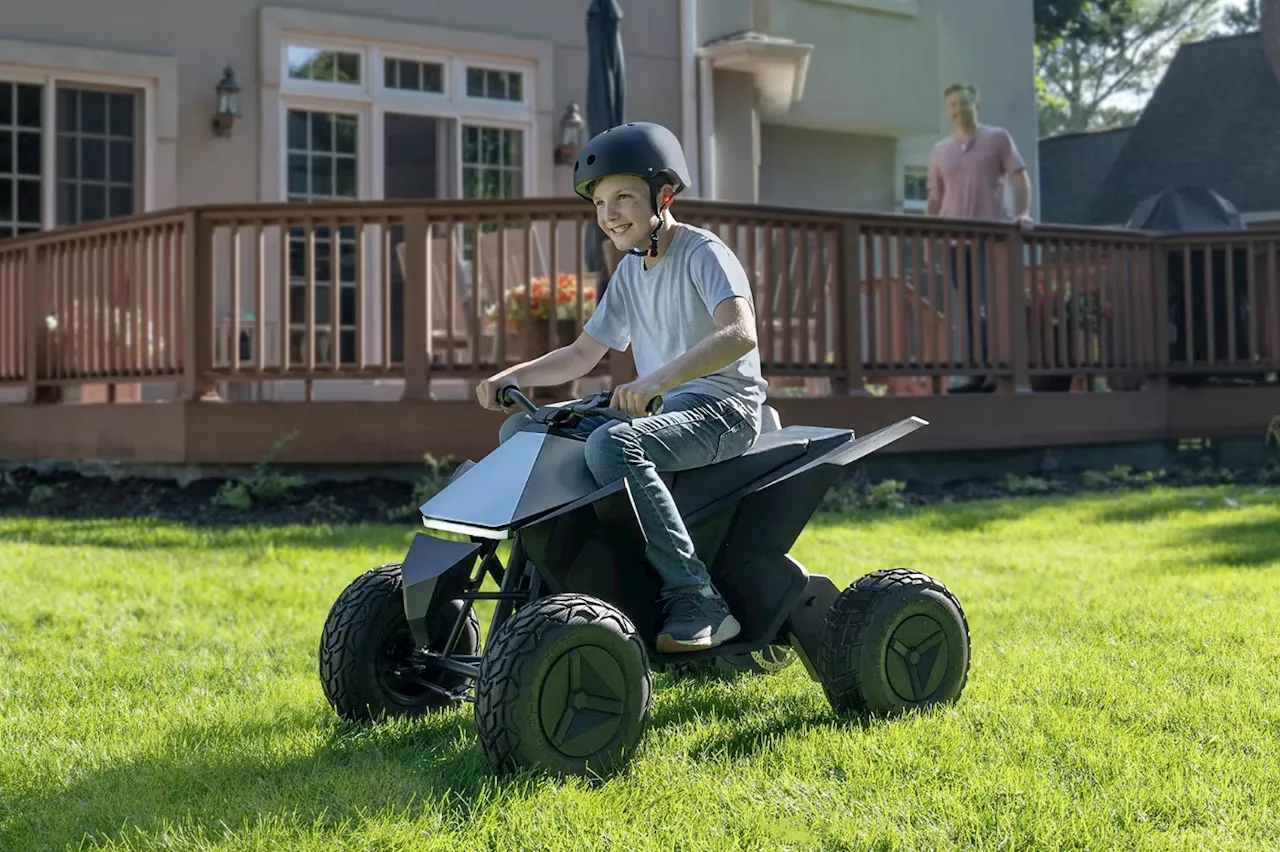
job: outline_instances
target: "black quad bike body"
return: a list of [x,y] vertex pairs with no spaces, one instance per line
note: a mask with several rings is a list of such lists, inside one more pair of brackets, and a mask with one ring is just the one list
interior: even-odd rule
[[[856,440],[852,430],[801,426],[766,429],[746,454],[711,466],[665,475],[700,556],[743,629],[731,643],[703,651],[660,655],[653,646],[663,618],[657,601],[661,582],[645,558],[645,542],[624,479],[599,488],[585,462],[585,438],[570,432],[583,416],[629,417],[608,407],[608,392],[573,403],[537,408],[513,387],[503,388],[504,403],[524,406],[532,422],[479,462],[462,464],[448,485],[420,507],[425,527],[453,537],[417,533],[402,561],[368,571],[345,588],[330,611],[320,644],[320,675],[327,698],[341,717],[360,720],[419,714],[460,701],[472,701],[480,743],[495,771],[538,768],[558,774],[605,774],[625,764],[644,732],[655,669],[682,672],[702,667],[770,673],[798,658],[838,712],[885,715],[959,699],[969,668],[969,632],[961,605],[941,582],[903,567],[872,571],[842,591],[824,574],[811,573],[788,553],[844,467],[927,424],[914,416]],[[495,603],[483,654],[475,601]],[[504,566],[499,548],[511,540]]]

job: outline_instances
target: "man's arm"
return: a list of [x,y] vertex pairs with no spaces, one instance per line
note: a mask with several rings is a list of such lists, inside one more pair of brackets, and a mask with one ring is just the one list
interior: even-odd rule
[[1014,215],[1015,219],[1031,218],[1031,184],[1027,169],[1023,168],[1014,172],[1009,178],[1012,190]]
[[944,189],[944,185],[940,167],[937,161],[937,155],[936,150],[931,153],[927,180],[928,192],[926,207],[926,216],[939,216],[942,204]]

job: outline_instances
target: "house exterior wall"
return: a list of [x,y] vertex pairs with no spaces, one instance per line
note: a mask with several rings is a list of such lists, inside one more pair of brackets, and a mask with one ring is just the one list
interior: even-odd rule
[[[281,199],[283,105],[291,103],[319,109],[357,108],[368,126],[377,110],[394,108],[379,95],[295,86],[290,96],[281,41],[295,39],[364,51],[379,48],[418,58],[450,57],[529,70],[522,109],[471,103],[472,114],[526,128],[529,175],[525,194],[562,195],[569,191],[570,168],[553,166],[552,152],[559,138],[559,120],[570,102],[577,102],[585,117],[587,56],[584,7],[582,0],[539,0],[538,4],[488,0],[427,4],[411,0],[372,0],[359,4],[302,0],[280,9],[256,0],[229,0],[215,4],[178,0],[158,4],[144,0],[115,0],[110,15],[87,17],[83,0],[48,0],[39,4],[17,4],[0,23],[0,81],[46,75],[79,75],[145,90],[147,101],[147,207]],[[624,12],[623,38],[630,80],[627,109],[630,116],[663,122],[681,133],[678,0],[619,0]],[[229,139],[214,136],[210,123],[215,106],[214,88],[229,62],[242,88],[241,117]],[[359,197],[376,197],[374,151],[360,153]],[[359,139],[370,150],[381,140],[378,129],[361,127]],[[467,116],[467,104],[438,111]],[[431,112],[433,107],[420,104],[409,111]]]
[[[942,92],[951,82],[971,81],[982,91],[981,120],[1008,128],[1027,162],[1034,186],[1038,186],[1037,118],[1033,70],[1033,4],[993,0],[778,0],[760,3],[702,0],[702,23],[707,39],[750,28],[812,46],[803,98],[784,114],[763,117],[760,200],[807,205],[919,211],[923,205],[916,192],[933,144],[949,132],[942,105]],[[717,104],[717,131],[731,123]],[[998,31],[1003,39],[977,46]],[[819,176],[835,175],[829,183]]]

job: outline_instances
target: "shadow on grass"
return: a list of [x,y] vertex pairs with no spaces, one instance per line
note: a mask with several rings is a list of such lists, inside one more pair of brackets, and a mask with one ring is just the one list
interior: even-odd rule
[[[189,726],[173,731],[159,754],[85,773],[66,786],[11,798],[0,804],[0,840],[35,840],[52,848],[80,845],[84,840],[107,842],[180,831],[216,837],[266,824],[306,831],[316,826],[333,828],[384,813],[411,820],[421,813],[439,813],[443,824],[465,832],[466,824],[506,798],[528,796],[551,782],[538,772],[498,777],[491,771],[476,738],[469,704],[405,724],[371,725],[319,720],[323,739],[308,753],[281,759],[263,754],[262,743],[287,738],[318,724],[314,711],[251,726]],[[742,758],[771,747],[779,738],[817,728],[864,728],[873,723],[839,718],[821,701],[783,701],[763,715],[750,689],[703,689],[695,682],[651,714],[644,740],[661,742],[665,730],[712,715],[730,722],[696,739],[687,752],[691,759]]]
[[[1280,499],[1265,507],[1266,515],[1233,518],[1232,513],[1258,508],[1258,504],[1240,503],[1259,491],[1255,488],[1210,488],[1152,494],[1130,495],[1124,502],[1113,501],[1095,511],[1094,518],[1099,524],[1141,524],[1167,521],[1182,513],[1191,513],[1188,522],[1168,539],[1166,546],[1179,549],[1186,548],[1203,551],[1196,560],[1185,563],[1186,570],[1198,570],[1207,561],[1234,567],[1267,567],[1280,563]],[[1172,565],[1165,559],[1159,569],[1167,572]],[[1192,520],[1198,513],[1205,515],[1199,521]]]
[[[287,738],[292,732],[278,722],[229,732],[194,727],[173,732],[160,754],[88,772],[70,784],[39,795],[19,796],[0,808],[0,827],[8,825],[14,840],[38,841],[42,848],[76,847],[86,837],[99,843],[144,834],[159,838],[178,823],[211,838],[285,818],[302,831],[318,825],[335,826],[377,811],[417,812],[427,800],[449,821],[466,821],[486,789],[491,796],[495,785],[472,734],[470,714],[447,711],[406,727],[348,725],[333,721],[324,740],[309,753],[279,760],[262,755],[260,745],[264,740]],[[497,791],[529,782],[497,782]],[[314,724],[314,717],[305,716],[297,724]]]
[[52,547],[121,549],[142,551],[193,548],[204,550],[253,550],[268,547],[292,547],[314,549],[386,549],[388,561],[398,559],[407,548],[412,533],[421,529],[410,523],[395,525],[376,524],[291,526],[210,526],[139,518],[76,520],[8,517],[0,520],[0,544],[29,544]]

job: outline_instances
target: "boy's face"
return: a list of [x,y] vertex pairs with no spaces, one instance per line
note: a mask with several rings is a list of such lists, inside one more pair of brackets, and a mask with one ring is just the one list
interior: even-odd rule
[[[624,252],[647,244],[651,232],[657,223],[657,218],[650,206],[649,187],[640,177],[626,175],[616,175],[601,179],[594,188],[592,194],[596,209],[598,223],[617,249]],[[664,196],[659,194],[660,204]]]

